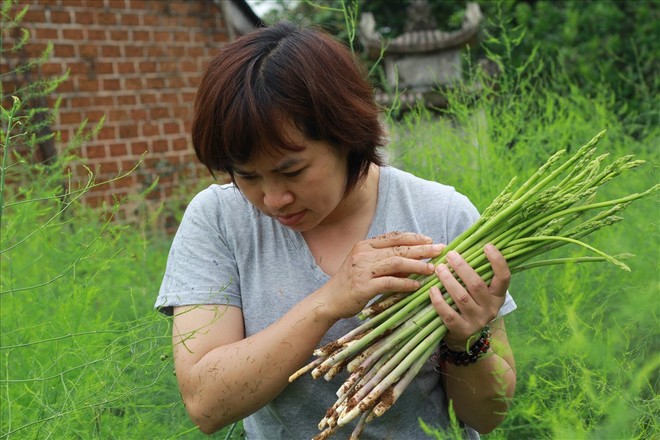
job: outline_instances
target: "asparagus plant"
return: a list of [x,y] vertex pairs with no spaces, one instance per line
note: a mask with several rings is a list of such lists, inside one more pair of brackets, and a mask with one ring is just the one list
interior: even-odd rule
[[[512,273],[547,265],[600,261],[609,261],[624,270],[630,270],[623,262],[581,241],[583,237],[601,228],[621,221],[617,214],[635,200],[659,190],[659,184],[643,192],[601,202],[594,202],[597,189],[626,170],[638,167],[644,162],[630,155],[622,157],[602,168],[606,155],[595,156],[597,143],[605,135],[603,131],[563,162],[566,150],[558,151],[514,192],[515,178],[497,196],[473,225],[446,246],[441,255],[431,260],[434,265],[445,264],[447,253],[452,250],[459,252],[463,257],[488,284],[493,278],[492,269],[482,250],[487,243],[495,245],[505,257]],[[422,286],[413,293],[384,294],[360,313],[364,323],[337,340],[314,351],[315,359],[290,377],[290,382],[310,371],[313,378],[331,379],[344,368],[351,374],[337,391],[338,399],[319,424],[320,433],[315,439],[327,438],[339,428],[360,417],[351,437],[357,439],[367,423],[382,415],[393,405],[435,350],[447,330],[430,301],[429,294],[430,288],[437,285],[449,304],[455,307],[452,299],[435,275],[414,277],[420,280]],[[584,247],[596,255],[589,257],[555,258],[532,262],[528,260],[567,244]],[[595,211],[593,215],[585,219],[586,213]]]

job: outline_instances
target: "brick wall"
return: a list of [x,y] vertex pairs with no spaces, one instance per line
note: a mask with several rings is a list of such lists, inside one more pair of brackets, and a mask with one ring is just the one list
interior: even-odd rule
[[[55,148],[60,148],[70,140],[83,119],[88,119],[90,125],[96,124],[105,114],[104,126],[95,137],[83,143],[78,152],[94,168],[98,167],[97,181],[111,179],[121,170],[131,170],[145,153],[144,161],[136,171],[122,179],[92,190],[85,196],[88,204],[97,205],[138,192],[148,186],[158,176],[159,184],[149,198],[156,200],[168,198],[183,185],[190,185],[190,177],[208,175],[196,161],[190,141],[191,112],[197,85],[206,62],[227,39],[228,35],[221,8],[211,0],[32,0],[19,2],[30,6],[22,25],[32,33],[28,53],[36,57],[51,40],[55,48],[51,58],[41,69],[41,75],[58,75],[70,68],[70,77],[58,88],[56,95],[62,96],[59,114],[52,129],[61,132],[61,141]],[[136,208],[129,203],[123,205],[120,217],[132,217]]]

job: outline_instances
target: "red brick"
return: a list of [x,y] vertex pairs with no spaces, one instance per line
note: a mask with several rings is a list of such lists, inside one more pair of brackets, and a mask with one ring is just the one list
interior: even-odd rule
[[159,24],[160,18],[159,16],[151,15],[144,15],[143,18],[143,25],[146,26],[158,26]]
[[134,45],[130,44],[125,46],[124,47],[124,53],[126,58],[139,58],[143,57],[145,48],[141,45]]
[[[119,143],[117,144],[113,144],[109,146],[110,156],[110,157],[125,156],[127,153],[127,147],[125,143]],[[121,131],[121,126],[120,128],[120,133]]]
[[81,5],[81,1],[79,0],[60,0],[59,2],[61,6],[65,8],[76,7],[80,7]]
[[141,104],[150,104],[157,103],[159,99],[157,95],[153,93],[149,93],[145,92],[140,95],[140,100]]
[[75,57],[75,46],[68,44],[54,44],[54,52],[53,56],[59,58],[71,58]]
[[161,19],[159,25],[164,28],[169,28],[169,29],[177,27],[179,24],[179,19],[178,17],[166,16],[161,16]]
[[116,73],[123,75],[121,74],[135,73],[135,66],[133,62],[120,62],[116,63]]
[[76,11],[75,14],[75,20],[74,18],[75,23],[83,25],[90,25],[95,23],[95,16],[92,12],[86,11]]
[[65,70],[62,65],[63,64],[51,62],[47,62],[47,63],[42,64],[40,68],[41,70],[41,74],[47,76],[55,75],[59,75],[63,73]]
[[106,26],[112,26],[117,24],[117,15],[114,13],[106,12],[102,12],[97,15],[98,23],[99,24]]
[[106,124],[99,132],[96,137],[99,140],[112,140],[116,139],[116,137],[115,128]]
[[125,78],[124,80],[124,84],[123,89],[126,90],[139,90],[143,88],[142,80],[143,79],[138,77],[136,78]]
[[158,153],[163,152],[167,152],[169,149],[167,140],[163,139],[158,139],[153,142],[152,147],[152,151]]
[[178,138],[173,141],[173,149],[177,151],[179,151],[184,150],[188,148],[188,142],[187,138]]
[[147,116],[147,110],[143,108],[140,108],[136,109],[132,109],[130,112],[130,116],[133,121],[135,121],[146,120]]
[[[105,173],[109,173],[115,175],[119,173],[120,169],[118,163],[114,161],[105,161],[99,163],[100,169]],[[111,150],[112,148],[114,146],[111,146]]]
[[87,75],[92,77],[96,74],[92,69],[92,62],[89,61],[91,57],[86,59],[81,62],[71,62],[66,64],[66,67],[70,70],[70,74],[72,77],[79,76]]
[[115,41],[124,41],[129,39],[129,34],[130,33],[125,30],[110,30],[109,32],[110,36],[110,40]]
[[166,78],[165,81],[165,87],[167,88],[174,89],[178,89],[182,88],[186,86],[185,82],[179,77],[172,77],[170,78]]
[[165,79],[160,77],[152,77],[150,78],[146,78],[145,83],[145,87],[146,89],[155,90],[159,90],[165,88]]
[[73,130],[67,129],[59,129],[59,137],[60,143],[61,143],[66,145],[72,138],[73,140]]
[[86,92],[95,92],[101,90],[100,83],[99,85],[99,80],[94,79],[78,78],[78,90]]
[[113,9],[118,10],[122,10],[126,9],[126,2],[123,0],[110,0],[108,6]]
[[135,105],[136,103],[136,99],[135,95],[131,94],[132,95],[121,95],[117,97],[117,101],[119,105]]
[[160,102],[162,103],[173,104],[177,104],[179,101],[178,96],[176,92],[173,92],[169,93],[162,93],[161,95]]
[[103,79],[102,82],[102,89],[100,90],[107,91],[115,91],[120,90],[120,80],[118,79]]
[[136,125],[134,124],[130,124],[132,125],[123,125],[119,127],[119,136],[121,139],[134,138],[138,137],[138,130]]
[[159,66],[158,71],[162,73],[173,73],[177,72],[178,68],[178,66],[176,62],[172,61],[164,61],[160,63],[159,62]]
[[105,45],[107,46],[102,46],[101,51],[101,56],[104,57],[119,57],[121,56],[121,52],[119,47],[117,46],[113,46]]
[[179,31],[173,33],[173,37],[175,42],[183,43],[187,43],[190,39],[190,32]]
[[72,29],[68,29],[64,28],[66,29],[62,29],[62,38],[65,40],[69,40],[80,41],[84,40],[84,34],[83,30],[79,28]]
[[60,84],[57,89],[58,93],[63,94],[74,92],[74,87],[73,80],[70,79]]
[[[103,118],[106,116],[105,109],[103,110],[89,110],[85,112],[86,115],[91,124],[95,124]],[[96,102],[97,98],[95,96],[94,101]]]
[[46,23],[45,11],[41,10],[37,10],[35,7],[30,7],[26,13],[23,18],[23,23]]
[[172,36],[171,32],[163,31],[156,31],[154,32],[153,33],[154,37],[154,41],[161,43],[166,43],[171,41],[171,36]]
[[74,125],[72,124],[78,125],[82,121],[82,117],[81,113],[77,112],[78,111],[70,112],[60,111],[59,116],[59,123],[65,125]]
[[181,61],[179,64],[179,71],[184,72],[197,72],[200,70],[198,67],[196,62],[192,61]]
[[33,30],[33,40],[55,40],[59,39],[59,34],[57,28],[38,27]]
[[216,54],[217,50],[215,47],[212,52],[208,52],[203,48],[199,46],[193,46],[186,49],[186,55],[194,59],[207,59]]
[[157,108],[152,108],[150,111],[150,115],[151,119],[156,120],[169,117],[169,109],[166,107],[155,107]]
[[142,141],[138,141],[136,142],[132,142],[130,145],[130,153],[134,155],[141,155],[149,151],[149,144],[146,142]]
[[79,109],[89,107],[91,104],[92,100],[90,97],[82,96],[75,96],[70,99],[70,103],[72,108],[77,108]]
[[106,36],[106,31],[102,29],[86,29],[87,35],[87,39],[90,40],[100,41],[104,41],[107,39]]
[[94,66],[94,69],[97,74],[113,74],[114,72],[114,63],[110,62],[96,62]]
[[138,71],[141,73],[151,73],[156,72],[156,63],[152,61],[143,61],[138,63]]
[[115,106],[114,105],[114,96],[111,94],[99,95],[101,94],[95,94],[92,100],[94,106],[97,107],[107,108]]
[[188,55],[186,52],[186,48],[178,46],[168,46],[166,50],[166,55],[170,57],[173,57],[178,59],[187,55]]
[[95,44],[84,44],[79,46],[79,56],[81,57],[96,58],[98,54],[98,46]]
[[[145,0],[131,0],[130,5],[131,10],[143,10],[147,9],[147,5]],[[152,1],[154,0],[150,0],[148,1]]]
[[160,134],[160,129],[158,124],[156,123],[146,123],[141,125],[141,132],[143,137],[150,137],[159,136]]
[[167,122],[163,124],[164,133],[167,134],[177,134],[180,132],[180,128],[178,123],[174,122]]
[[187,4],[185,3],[173,1],[169,3],[169,8],[172,14],[177,15],[184,15],[188,12],[189,8]]
[[51,10],[50,13],[50,21],[53,23],[63,24],[67,24],[72,22],[71,17],[72,14],[68,11],[56,10]]
[[[114,180],[111,184],[113,188],[130,188],[134,186],[136,182],[136,178],[134,175],[130,174],[126,176],[117,180]],[[113,195],[120,196],[124,196],[127,194],[124,192],[120,192]]]
[[104,202],[104,196],[96,194],[93,195],[89,193],[85,196],[85,203],[94,208],[98,208],[102,206]]
[[36,43],[32,43],[27,45],[24,49],[26,53],[29,57],[38,57],[47,49],[47,45],[46,44]]
[[191,17],[187,16],[182,18],[181,25],[184,27],[188,28],[192,28],[197,27],[199,23],[199,19],[195,17]]
[[109,120],[116,121],[122,121],[129,120],[129,113],[126,108],[122,107],[114,107],[109,110],[108,115],[107,114]]
[[85,149],[85,157],[90,158],[102,158],[106,157],[105,147],[101,145],[102,146],[87,146]]
[[150,45],[144,48],[144,50],[147,58],[160,58],[166,55],[166,49],[161,45]]
[[120,17],[120,21],[122,25],[127,26],[139,26],[140,24],[140,17],[137,15],[130,14],[126,13],[123,13]]
[[133,36],[132,40],[135,41],[151,41],[152,39],[149,31],[143,30],[134,30],[133,32]]

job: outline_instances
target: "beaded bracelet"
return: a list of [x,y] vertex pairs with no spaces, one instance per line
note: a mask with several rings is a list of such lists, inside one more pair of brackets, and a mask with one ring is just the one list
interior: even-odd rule
[[439,356],[440,360],[457,366],[466,366],[470,364],[476,363],[478,359],[482,357],[490,348],[490,341],[491,333],[490,329],[487,325],[481,332],[479,339],[470,347],[468,351],[455,351],[450,349],[446,344],[444,340],[441,340]]

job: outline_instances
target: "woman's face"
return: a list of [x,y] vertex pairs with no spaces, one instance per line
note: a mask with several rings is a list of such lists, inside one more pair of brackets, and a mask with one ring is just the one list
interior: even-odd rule
[[285,150],[275,156],[263,155],[253,158],[245,164],[234,167],[234,179],[237,185],[248,201],[265,214],[273,218],[285,226],[299,232],[306,232],[321,224],[332,215],[343,199],[347,175],[347,158],[326,142],[310,140],[295,127],[287,125],[284,133],[291,143],[304,147],[299,151]]

